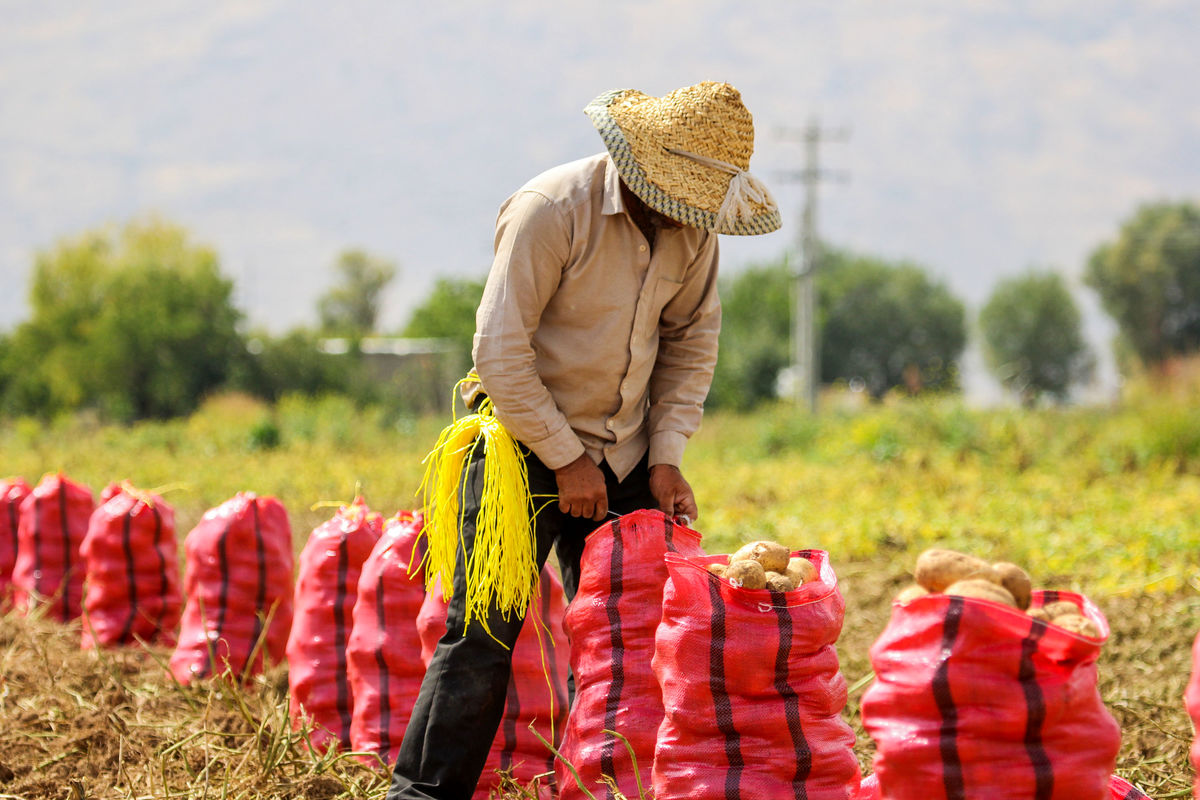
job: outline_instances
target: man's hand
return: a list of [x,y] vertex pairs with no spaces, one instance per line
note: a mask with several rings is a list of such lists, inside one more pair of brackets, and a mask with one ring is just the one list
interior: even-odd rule
[[559,495],[559,510],[572,516],[589,518],[595,521],[602,521],[608,512],[607,492],[604,474],[586,453],[569,464],[555,470],[555,474]]
[[656,464],[650,468],[650,488],[662,511],[670,517],[686,516],[690,522],[698,518],[698,510],[692,489],[677,467],[665,464]]

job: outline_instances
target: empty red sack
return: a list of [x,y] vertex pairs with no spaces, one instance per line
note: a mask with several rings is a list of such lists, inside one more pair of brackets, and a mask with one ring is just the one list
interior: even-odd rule
[[29,612],[35,605],[46,604],[47,616],[64,622],[79,618],[86,568],[79,551],[94,507],[93,494],[87,486],[73,482],[60,473],[45,476],[22,502],[19,526],[18,550],[13,570],[14,603],[18,609]]
[[394,763],[425,673],[417,621],[425,596],[424,573],[421,567],[422,550],[414,550],[423,526],[420,514],[402,512],[387,520],[383,534],[362,566],[347,651],[347,665],[353,700],[353,713],[350,730],[353,751],[378,756],[367,760],[387,766]]
[[[662,616],[663,590],[668,576],[664,555],[670,551],[685,557],[704,556],[698,533],[675,522],[658,510],[641,510],[624,516],[589,533],[582,556],[579,588],[566,613],[564,624],[570,644],[570,663],[577,689],[559,751],[575,767],[585,788],[599,796],[613,797],[601,776],[613,777],[622,793],[631,798],[639,797],[638,784],[649,790],[657,735],[664,713],[660,689],[652,667],[655,634]],[[582,800],[586,797],[563,762],[555,762],[556,779],[562,800]],[[623,740],[606,731],[614,731],[624,737],[636,756],[637,770]]]
[[186,600],[178,643],[170,661],[172,675],[184,685],[198,678],[227,674],[237,678],[261,672],[268,658],[273,662],[282,661],[292,620],[294,558],[290,525],[283,505],[273,497],[262,497],[243,491],[216,508],[209,510],[185,539],[184,589]]
[[0,611],[4,611],[10,606],[13,589],[12,582],[13,571],[18,551],[19,521],[21,502],[32,492],[29,486],[20,476],[0,481]]
[[312,531],[301,553],[295,592],[293,623],[286,651],[289,665],[290,713],[294,724],[306,719],[311,723],[310,742],[314,748],[325,749],[331,742],[350,749],[353,694],[347,671],[347,649],[362,566],[382,534],[382,515],[370,511],[359,497],[349,506],[342,506],[332,518]]
[[891,800],[935,800],[976,797],[1053,800],[1086,800],[1106,797],[1120,742],[1120,728],[1104,706],[1097,688],[1096,660],[1110,629],[1102,613],[1081,594],[1034,591],[1031,608],[1056,600],[1073,601],[1103,634],[1095,640],[1032,618],[1020,611],[993,601],[933,594],[893,606],[890,622],[869,651],[876,678],[862,700],[862,722],[878,746],[873,767],[883,795]]
[[[538,593],[534,595],[512,655],[512,669],[502,718],[474,795],[474,800],[487,800],[500,783],[498,771],[507,773],[520,785],[527,786],[535,777],[553,771],[553,754],[529,729],[531,723],[546,742],[559,743],[567,710],[567,660],[565,656],[566,637],[563,628],[565,601],[562,584],[556,573],[547,564],[540,574]],[[442,595],[440,583],[435,582],[422,607],[417,623],[421,640],[423,661],[428,665],[438,642],[446,632],[447,604]],[[551,796],[552,786],[543,782],[543,796]]]
[[140,640],[174,645],[182,604],[178,573],[178,564],[174,510],[161,497],[125,486],[114,493],[92,514],[81,552],[87,564],[82,643],[84,648],[130,644]]
[[665,557],[668,572],[653,662],[665,712],[654,757],[652,783],[657,800],[724,800],[728,797],[767,798],[797,797],[812,800],[846,800],[859,781],[859,769],[853,750],[856,736],[840,715],[847,702],[847,684],[840,670],[835,644],[843,626],[845,605],[826,551],[804,550],[791,553],[812,562],[820,579],[784,593],[740,588],[706,570],[710,563],[728,564],[728,556],[683,557],[669,552]]

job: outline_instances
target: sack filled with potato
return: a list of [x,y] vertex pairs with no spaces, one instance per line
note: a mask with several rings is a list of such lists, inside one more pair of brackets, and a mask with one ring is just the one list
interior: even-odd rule
[[[665,555],[668,577],[662,603],[662,620],[656,632],[653,668],[662,692],[664,715],[654,756],[652,784],[656,800],[799,797],[811,800],[845,800],[858,784],[859,770],[853,751],[854,733],[840,716],[848,697],[835,646],[842,627],[845,605],[826,552],[817,550],[792,552],[779,546],[738,553],[730,557]],[[798,558],[806,567],[791,563],[793,573],[813,576],[796,589],[788,576],[789,564]],[[754,563],[740,574],[757,578],[754,587],[729,573],[744,563]]]

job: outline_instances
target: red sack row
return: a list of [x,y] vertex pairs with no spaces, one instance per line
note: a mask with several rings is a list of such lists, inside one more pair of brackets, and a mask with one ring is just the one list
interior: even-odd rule
[[178,643],[169,663],[173,676],[184,685],[203,677],[226,674],[238,678],[261,672],[268,657],[274,663],[283,660],[292,620],[294,558],[290,525],[285,509],[277,499],[243,491],[216,508],[209,510],[185,539],[184,591],[187,597]]
[[883,795],[891,800],[935,800],[977,797],[1052,800],[1085,800],[1106,796],[1120,741],[1120,729],[1103,704],[1097,686],[1096,660],[1110,629],[1102,613],[1081,594],[1034,591],[1031,608],[1056,600],[1073,601],[1103,634],[1098,639],[1086,638],[992,601],[933,594],[893,606],[891,620],[869,652],[876,679],[862,700],[862,722],[878,746],[873,767]]
[[45,476],[42,480],[22,502],[18,535],[18,549],[13,571],[14,603],[24,613],[44,603],[48,618],[66,622],[80,617],[86,567],[80,554],[80,547],[87,532],[89,520],[94,508],[93,496],[89,487],[73,482],[60,473]]
[[[658,510],[644,510],[628,514],[593,531],[585,544],[578,592],[566,611],[564,625],[570,644],[570,660],[577,690],[559,751],[575,768],[588,791],[609,793],[602,776],[610,776],[627,798],[639,797],[638,785],[649,789],[657,735],[664,716],[661,692],[652,667],[656,632],[662,616],[663,591],[668,576],[664,555],[670,551],[685,557],[702,557],[699,533],[674,522]],[[561,800],[583,800],[586,796],[562,761],[555,763],[555,772]],[[636,758],[636,769],[624,742],[609,731],[617,732],[628,742]]]
[[669,552],[665,557],[668,574],[653,661],[665,711],[654,756],[652,782],[656,800],[724,800],[728,798],[805,798],[809,800],[846,800],[857,787],[860,772],[853,750],[856,736],[840,715],[847,702],[847,684],[840,670],[835,644],[843,626],[845,603],[825,551],[804,549],[790,555],[810,560],[820,578],[785,593],[740,588],[706,570],[711,563],[728,564],[728,556],[683,557]]
[[[526,786],[537,776],[553,771],[554,754],[528,729],[532,726],[546,741],[556,745],[561,741],[563,723],[567,714],[567,660],[564,656],[566,637],[563,627],[565,601],[562,583],[555,572],[547,565],[540,574],[538,594],[534,595],[512,654],[512,667],[503,716],[472,800],[487,800],[500,784],[499,772],[507,773],[519,785]],[[440,583],[435,582],[433,590],[427,595],[417,620],[423,662],[428,667],[438,642],[446,632],[447,604],[442,595]],[[552,794],[553,786],[546,786],[546,797]]]
[[347,668],[347,649],[362,566],[382,534],[382,516],[368,508],[360,497],[349,506],[342,506],[332,518],[312,531],[301,554],[295,593],[293,622],[286,649],[289,664],[290,712],[293,723],[299,726],[305,719],[311,723],[310,742],[314,748],[322,750],[332,743],[347,749],[351,746],[350,730],[354,704]]
[[[1194,730],[1200,731],[1200,634],[1198,634],[1193,645],[1193,666],[1189,681],[1185,690],[1185,706],[1194,726]],[[1195,736],[1190,751],[1190,761],[1197,775],[1194,785],[1194,795],[1196,799],[1200,800],[1200,736]]]
[[[1098,800],[1151,800],[1150,796],[1146,794],[1127,780],[1116,775],[1112,775],[1109,780],[1107,793]],[[857,793],[852,796],[854,800],[881,800],[882,798],[877,778],[874,774],[864,778]]]
[[12,583],[13,571],[18,551],[20,505],[32,490],[20,476],[0,481],[0,612],[7,610],[10,606],[13,589]]
[[351,747],[355,752],[374,755],[363,760],[388,766],[394,763],[426,670],[417,625],[417,618],[425,599],[424,574],[421,563],[424,552],[416,546],[424,523],[420,513],[401,512],[386,522],[384,532],[363,564],[358,583],[358,596],[353,613],[353,623],[347,646],[347,668],[353,699],[353,713],[350,729]]
[[82,640],[83,648],[157,641],[174,646],[182,601],[180,592],[174,511],[161,497],[126,486],[103,492],[104,503],[91,515],[88,531],[80,549],[86,564],[86,594],[84,605]]

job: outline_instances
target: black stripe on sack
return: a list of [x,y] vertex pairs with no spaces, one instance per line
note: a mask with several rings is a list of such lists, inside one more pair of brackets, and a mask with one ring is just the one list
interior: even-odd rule
[[[610,643],[612,654],[611,681],[606,699],[604,730],[614,732],[616,718],[621,702],[624,685],[624,668],[625,652],[618,604],[623,592],[623,579],[622,536],[618,519],[611,524],[612,536],[609,577],[610,587],[604,603],[610,630]],[[614,735],[605,732],[601,752],[601,774],[615,779],[614,756],[616,741]],[[606,800],[613,800],[614,794],[611,786],[606,786]]]
[[664,534],[666,550],[673,553],[678,552],[674,544],[673,537],[675,530],[675,524],[671,518],[664,516]]
[[943,781],[947,800],[966,800],[962,765],[957,749],[957,711],[952,694],[949,676],[950,659],[963,613],[964,603],[961,597],[951,596],[943,624],[942,649],[938,666],[934,674],[931,688],[942,719],[939,737],[940,752],[943,765]]
[[727,692],[724,658],[724,646],[726,639],[724,604],[716,581],[707,581],[711,609],[709,658],[709,685],[713,700],[717,726],[724,739],[724,751],[730,769],[726,772],[725,789],[725,800],[740,800],[740,779],[745,765],[740,748],[740,736],[734,724],[731,701]]
[[[551,590],[548,584],[542,594],[542,611],[541,618],[550,632],[546,637],[546,651],[554,704],[554,710],[548,722],[554,727],[554,733],[558,732],[554,717],[562,712],[567,702],[565,693],[558,679],[557,656],[558,642],[554,641],[553,634],[553,628],[550,624],[551,602]],[[546,767],[549,774],[548,785],[553,795],[556,791],[556,784],[554,780],[554,764],[555,758],[553,752],[548,752],[546,759]],[[556,747],[558,742],[552,742]]]
[[390,673],[384,652],[387,628],[386,623],[385,584],[382,569],[376,585],[376,617],[377,633],[374,651],[375,659],[378,669],[378,676],[380,703],[379,713],[380,731],[380,747],[379,754],[385,763],[389,763],[391,746],[390,735],[391,716],[390,697]]
[[788,610],[786,598],[783,594],[772,592],[772,601],[776,615],[779,638],[775,664],[774,687],[782,699],[788,729],[791,736],[796,767],[793,779],[794,797],[798,800],[807,800],[806,782],[812,771],[812,753],[804,734],[797,693],[789,682],[789,660],[793,634],[793,619]]
[[1042,729],[1046,714],[1045,699],[1037,682],[1033,659],[1038,642],[1045,632],[1046,626],[1031,619],[1031,630],[1023,640],[1018,675],[1025,699],[1027,721],[1024,742],[1034,773],[1035,781],[1035,791],[1034,800],[1049,800],[1053,794],[1054,782],[1053,766],[1046,752],[1042,739]]
[[74,566],[71,556],[71,540],[68,522],[66,488],[65,483],[59,482],[59,508],[62,533],[63,551],[62,596],[62,616],[64,620],[70,619],[70,588],[71,573]]
[[345,606],[347,591],[349,551],[349,533],[343,533],[339,541],[335,599],[333,610],[334,624],[334,643],[336,670],[335,676],[337,709],[341,720],[340,740],[344,743],[349,743],[351,718],[350,695],[347,676]]
[[[228,606],[230,581],[228,554],[228,539],[234,520],[230,516],[218,540],[218,560],[220,575],[220,584],[218,602],[216,611],[217,615],[216,637],[211,643],[212,650],[211,654],[214,659],[217,651],[224,636],[224,630],[226,610]],[[214,675],[220,672],[219,665],[215,662],[210,665]]]
[[128,644],[132,638],[132,631],[137,611],[138,603],[136,581],[136,567],[131,539],[131,532],[134,504],[123,516],[122,535],[122,547],[125,559],[126,579],[128,586],[129,612],[124,626],[117,641]]
[[159,612],[155,627],[155,634],[163,633],[163,624],[166,617],[168,596],[170,588],[169,577],[162,543],[163,527],[161,515],[157,507],[152,505],[150,508],[155,520],[154,545],[154,550],[158,560],[160,578],[159,601]]
[[[258,501],[256,497],[250,503],[252,514],[256,550],[257,584],[253,633],[250,642],[251,649],[247,654],[246,662],[240,667],[243,672],[249,665],[250,655],[259,644],[259,640],[263,633],[263,619],[267,611],[266,607],[267,587],[267,565],[265,549],[265,543],[263,539],[259,514]],[[259,649],[257,658],[261,660],[265,657],[266,642]]]

